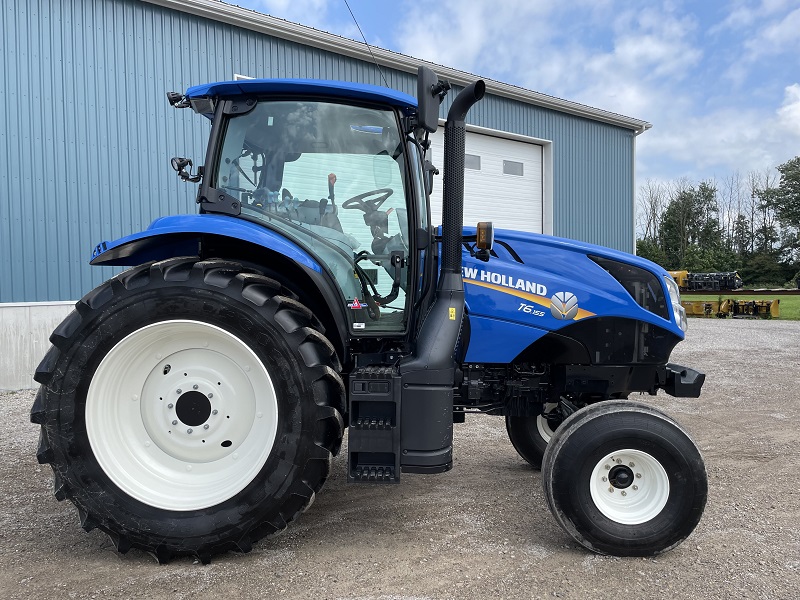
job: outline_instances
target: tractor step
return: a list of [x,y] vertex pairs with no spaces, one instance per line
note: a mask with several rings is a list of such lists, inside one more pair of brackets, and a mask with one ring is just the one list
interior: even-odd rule
[[393,482],[395,479],[395,474],[396,472],[394,467],[382,467],[358,466],[353,475],[354,480],[365,482]]
[[348,463],[348,482],[389,483],[398,483],[400,476],[400,407],[401,391],[400,376],[393,367],[373,365],[359,368],[351,374],[349,384]]

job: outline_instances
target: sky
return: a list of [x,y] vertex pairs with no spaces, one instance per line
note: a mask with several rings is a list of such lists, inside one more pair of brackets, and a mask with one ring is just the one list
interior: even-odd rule
[[[369,44],[489,78],[650,122],[654,127],[637,138],[637,180],[663,182],[684,178],[697,182],[713,179],[720,181],[734,173],[768,170],[800,154],[800,0],[705,0],[700,2],[667,0],[347,0]],[[343,0],[235,0],[234,4],[360,41],[361,36]]]

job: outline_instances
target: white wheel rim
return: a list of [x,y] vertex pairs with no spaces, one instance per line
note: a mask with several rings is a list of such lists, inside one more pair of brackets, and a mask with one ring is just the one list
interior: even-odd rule
[[668,475],[662,465],[650,454],[638,450],[624,449],[609,454],[596,464],[592,472],[589,486],[592,499],[598,510],[606,517],[618,523],[629,525],[636,525],[644,523],[656,517],[665,507],[669,498],[670,486]]
[[86,401],[86,426],[90,445],[103,471],[124,492],[147,505],[168,510],[185,511],[203,509],[220,503],[236,495],[252,481],[265,464],[275,440],[278,412],[276,396],[269,373],[253,351],[239,338],[214,325],[190,320],[172,320],[149,325],[132,333],[114,346],[101,362],[90,384]]
[[558,403],[546,403],[544,406],[543,414],[538,415],[536,421],[537,429],[542,439],[548,444],[555,432],[554,432],[545,416],[548,413],[554,410],[558,407]]

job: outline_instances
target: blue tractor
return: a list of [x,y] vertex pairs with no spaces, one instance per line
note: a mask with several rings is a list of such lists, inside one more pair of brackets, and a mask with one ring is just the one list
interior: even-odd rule
[[635,256],[569,240],[491,228],[490,222],[463,228],[464,144],[466,112],[485,94],[482,80],[465,87],[452,102],[445,127],[443,226],[433,228],[428,201],[436,169],[425,156],[448,85],[427,68],[419,68],[417,97],[375,86],[317,80],[252,80],[214,83],[167,95],[175,108],[190,108],[213,122],[204,163],[195,173],[190,160],[176,157],[171,164],[183,180],[198,183],[199,214],[163,217],[142,232],[96,246],[91,264],[131,267],[84,296],[50,338],[52,345],[34,375],[40,386],[30,416],[41,428],[38,461],[53,466],[55,497],[75,503],[84,529],[101,528],[120,552],[139,547],[162,561],[189,554],[205,562],[228,549],[247,552],[258,538],[280,531],[311,504],[324,483],[347,430],[347,480],[355,484],[397,484],[402,473],[436,474],[453,467],[453,426],[470,413],[504,416],[511,443],[524,460],[541,470],[546,499],[556,519],[575,540],[596,553],[646,557],[671,549],[694,531],[706,503],[707,481],[703,460],[691,438],[672,418],[649,406],[627,400],[629,394],[663,390],[675,396],[699,397],[704,374],[668,361],[687,326],[676,284],[661,267]]

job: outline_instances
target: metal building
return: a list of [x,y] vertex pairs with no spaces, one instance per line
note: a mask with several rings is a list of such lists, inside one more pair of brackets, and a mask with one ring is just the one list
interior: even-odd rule
[[[6,194],[0,208],[0,339],[0,387],[28,387],[31,368],[47,348],[47,336],[75,300],[113,274],[112,269],[87,266],[94,244],[143,229],[159,215],[195,212],[195,186],[180,183],[168,164],[171,156],[188,156],[202,163],[209,124],[189,111],[176,111],[167,105],[165,91],[183,91],[191,85],[246,76],[338,79],[385,85],[364,44],[213,0],[3,0],[0,11],[3,36],[0,45],[0,175]],[[496,225],[578,239],[632,252],[634,248],[634,171],[635,137],[651,126],[642,121],[494,81],[487,81],[487,97],[471,111],[467,144],[466,221],[493,220]],[[373,53],[389,86],[415,95],[418,59],[373,47]],[[429,65],[458,89],[476,77],[444,66]],[[433,139],[434,163],[441,159],[441,139]],[[441,186],[432,199],[435,215],[440,203]],[[447,99],[440,112],[443,117],[449,106]]]

